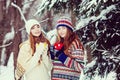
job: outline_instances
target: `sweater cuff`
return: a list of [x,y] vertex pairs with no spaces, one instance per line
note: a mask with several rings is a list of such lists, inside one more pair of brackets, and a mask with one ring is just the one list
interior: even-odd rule
[[55,57],[51,51],[50,52],[50,56],[53,61]]
[[64,52],[60,52],[62,53],[58,56],[58,58],[63,64],[67,58],[67,54],[66,56]]

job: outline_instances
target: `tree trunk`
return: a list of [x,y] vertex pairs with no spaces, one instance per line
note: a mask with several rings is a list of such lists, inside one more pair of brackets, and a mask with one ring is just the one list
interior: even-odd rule
[[47,11],[47,17],[50,19],[46,22],[48,23],[47,30],[48,31],[50,31],[52,28],[52,18],[51,11]]
[[[13,27],[15,31],[15,35],[13,40],[10,40],[4,44],[7,44],[11,42],[12,42],[12,44],[4,48],[6,48],[6,51],[4,52],[6,56],[6,57],[4,65],[7,65],[8,60],[11,53],[12,51],[14,54],[14,66],[16,66],[16,62],[19,48],[18,48],[21,41],[21,34],[22,33],[18,32],[22,25],[21,17],[19,11],[15,8],[13,6],[9,5],[7,9],[6,6],[7,1],[2,1],[2,3],[0,3],[1,8],[0,9],[0,14],[5,13],[2,15],[0,15],[1,16],[0,20],[1,18],[0,25],[0,31],[3,31],[0,33],[4,33],[3,36],[4,36],[9,32],[11,32],[11,27]],[[21,2],[21,0],[17,0],[15,4],[16,4],[21,7],[22,0]],[[1,38],[2,42],[0,42],[2,45],[3,43],[4,37]],[[14,0],[11,0],[11,2],[14,2]],[[2,9],[4,8],[5,8],[3,12]]]
[[71,18],[73,25],[74,28],[76,24],[76,16],[73,9],[74,9],[75,6],[74,1],[75,0],[71,0],[71,9],[70,10],[71,14]]
[[[14,28],[16,33],[15,32],[15,36],[13,40],[13,49],[12,50],[14,54],[14,66],[16,67],[17,58],[19,49],[19,44],[20,44],[22,39],[21,38],[21,32],[19,30],[21,27],[23,23],[21,19],[21,17],[20,12],[16,9],[12,7],[10,11],[11,11],[11,18],[14,22],[13,23]],[[17,4],[20,8],[21,7],[22,1],[21,0],[17,0],[16,2],[16,6]],[[15,13],[12,14],[13,11]]]

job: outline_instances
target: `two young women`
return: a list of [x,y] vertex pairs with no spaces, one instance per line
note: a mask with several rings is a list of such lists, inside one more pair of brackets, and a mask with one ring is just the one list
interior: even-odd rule
[[[58,35],[58,38],[54,46],[50,47],[50,44],[49,42],[44,36],[41,30],[41,26],[40,26],[39,22],[34,19],[28,20],[25,26],[26,28],[26,30],[29,35],[29,39],[21,44],[20,47],[20,49],[17,61],[16,74],[16,79],[32,80],[70,80],[79,80],[79,78],[81,71],[83,68],[83,64],[84,54],[83,47],[78,37],[73,31],[73,27],[72,23],[69,19],[65,18],[63,18],[59,20],[58,19],[56,27]],[[52,64],[51,61],[51,60],[49,57],[51,56],[52,60]],[[50,54],[48,50],[50,48]]]

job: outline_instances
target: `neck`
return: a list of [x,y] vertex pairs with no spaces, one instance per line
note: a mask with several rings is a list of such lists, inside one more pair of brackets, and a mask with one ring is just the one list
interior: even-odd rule
[[34,37],[35,43],[40,43],[40,37]]

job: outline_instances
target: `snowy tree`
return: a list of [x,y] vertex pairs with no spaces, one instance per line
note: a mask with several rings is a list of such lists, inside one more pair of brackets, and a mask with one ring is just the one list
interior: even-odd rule
[[119,23],[120,17],[120,11],[119,7],[120,4],[118,0],[89,0],[83,0],[80,6],[80,13],[82,13],[78,16],[80,16],[76,29],[78,29],[76,32],[79,36],[81,40],[84,44],[85,46],[89,46],[91,51],[89,54],[91,54],[93,57],[93,59],[91,63],[87,64],[84,70],[85,71],[84,74],[83,79],[80,80],[119,80],[120,78],[120,71],[119,73],[120,63],[119,65],[120,61],[119,57],[120,51],[120,21]]
[[[61,13],[65,14],[70,16],[74,25],[76,25],[75,29],[76,35],[77,33],[84,46],[86,51],[87,51],[88,59],[87,65],[85,65],[85,67],[81,75],[80,74],[81,78],[80,80],[120,80],[120,70],[119,72],[120,66],[120,1],[118,0],[22,0],[24,1],[18,0],[10,0],[6,1],[2,0],[0,2],[0,38],[1,36],[0,45],[0,50],[2,54],[4,54],[8,53],[6,58],[5,65],[7,65],[7,62],[9,58],[9,56],[13,51],[15,59],[15,63],[16,61],[19,43],[22,42],[21,37],[23,41],[24,36],[21,35],[21,31],[24,31],[24,26],[23,28],[24,23],[19,12],[15,7],[11,6],[11,2],[13,2],[19,6],[22,10],[24,14],[27,19],[35,17],[36,19],[41,20],[43,19],[47,21],[46,22],[42,24],[41,22],[41,24],[49,27],[44,27],[45,31],[51,31],[47,33],[47,36],[51,35],[54,39],[56,39],[56,34],[55,30],[50,30],[54,28],[55,21],[59,18]],[[6,38],[5,35],[10,34],[8,33],[15,34],[10,37]],[[47,38],[49,38],[51,43],[53,44],[55,40],[54,40],[50,37]],[[30,9],[34,10],[33,13]],[[39,3],[36,6],[35,3]],[[41,18],[42,16],[42,19],[38,19]],[[37,1],[42,1],[40,2]]]
[[[2,7],[0,7],[2,12],[0,12],[2,15],[1,14],[0,25],[0,39],[1,37],[0,44],[0,80],[13,80],[14,78],[14,70],[17,57],[19,44],[21,41],[21,32],[19,30],[21,27],[23,23],[21,19],[21,17],[19,11],[10,4],[13,2],[19,6],[21,7],[22,6],[21,4],[21,0],[18,1],[14,0],[1,0],[0,2],[0,6]],[[12,60],[12,63],[8,61],[11,61],[11,59],[13,59],[14,57],[14,61]],[[12,55],[12,58],[10,59],[10,55]],[[11,63],[11,67],[10,65]],[[7,75],[9,76],[6,76]]]
[[[11,6],[11,2],[13,2],[20,6],[21,6],[21,1],[15,1],[13,0],[9,1],[11,0],[5,1],[4,0],[2,1],[1,2],[2,5],[3,3],[2,7],[4,15],[1,16],[3,17],[2,20],[0,22],[0,27],[1,33],[4,32],[3,37],[1,40],[2,40],[1,44],[2,43],[0,46],[2,47],[0,47],[1,50],[0,51],[4,50],[2,49],[7,49],[4,51],[0,53],[5,56],[4,57],[4,59],[3,56],[1,56],[2,58],[0,58],[1,59],[2,59],[6,60],[4,62],[0,62],[1,64],[6,65],[7,65],[8,60],[11,52],[14,52],[14,58],[15,56],[17,57],[18,50],[18,46],[20,42],[21,38],[19,33],[19,29],[21,26],[22,21],[21,20],[20,15],[18,11],[18,10]],[[10,44],[10,45],[3,47],[2,46],[2,45],[8,45],[6,44]],[[0,60],[1,61],[3,60]]]
[[[69,14],[69,16],[70,16],[74,26],[75,26],[76,22],[76,17],[79,13],[79,5],[81,2],[81,0],[43,0],[41,5],[37,7],[39,8],[38,9],[36,13],[34,14],[37,15],[38,14],[40,16],[46,12],[47,11],[51,11],[51,12],[53,15],[53,17],[55,13],[57,15],[60,14]],[[56,16],[55,17],[56,19]]]
[[65,8],[66,9],[69,11],[67,12],[72,11],[76,12],[77,15],[79,12],[78,8],[79,10],[79,5],[81,2],[81,0],[44,0],[43,2],[42,0],[42,4],[38,7],[38,11],[34,14],[37,14],[42,15],[40,14],[44,13],[45,10],[49,10],[53,9],[54,14],[60,13],[61,12],[65,12]]
[[[45,0],[39,8],[38,6],[38,11],[35,13],[40,15],[45,12],[43,11],[49,10],[53,10],[54,12],[54,14],[56,14],[63,11],[63,12],[70,9],[75,13],[76,11],[76,17],[78,18],[76,27],[76,31],[75,31],[79,36],[85,47],[88,55],[92,55],[92,61],[86,65],[85,69],[82,76],[84,75],[84,76],[83,80],[111,80],[109,79],[116,80],[116,79],[119,80],[120,79],[119,72],[119,68],[120,68],[119,64],[120,60],[119,61],[120,45],[120,23],[120,11],[119,7],[120,3],[119,0],[79,0],[57,0]],[[76,7],[73,6],[73,3],[70,2],[73,1],[71,2],[77,1],[77,4],[75,4]],[[111,76],[111,78],[107,78],[110,76]],[[92,64],[90,67],[89,64]],[[95,62],[94,63],[94,64],[91,63]],[[70,5],[68,4],[71,3]]]

